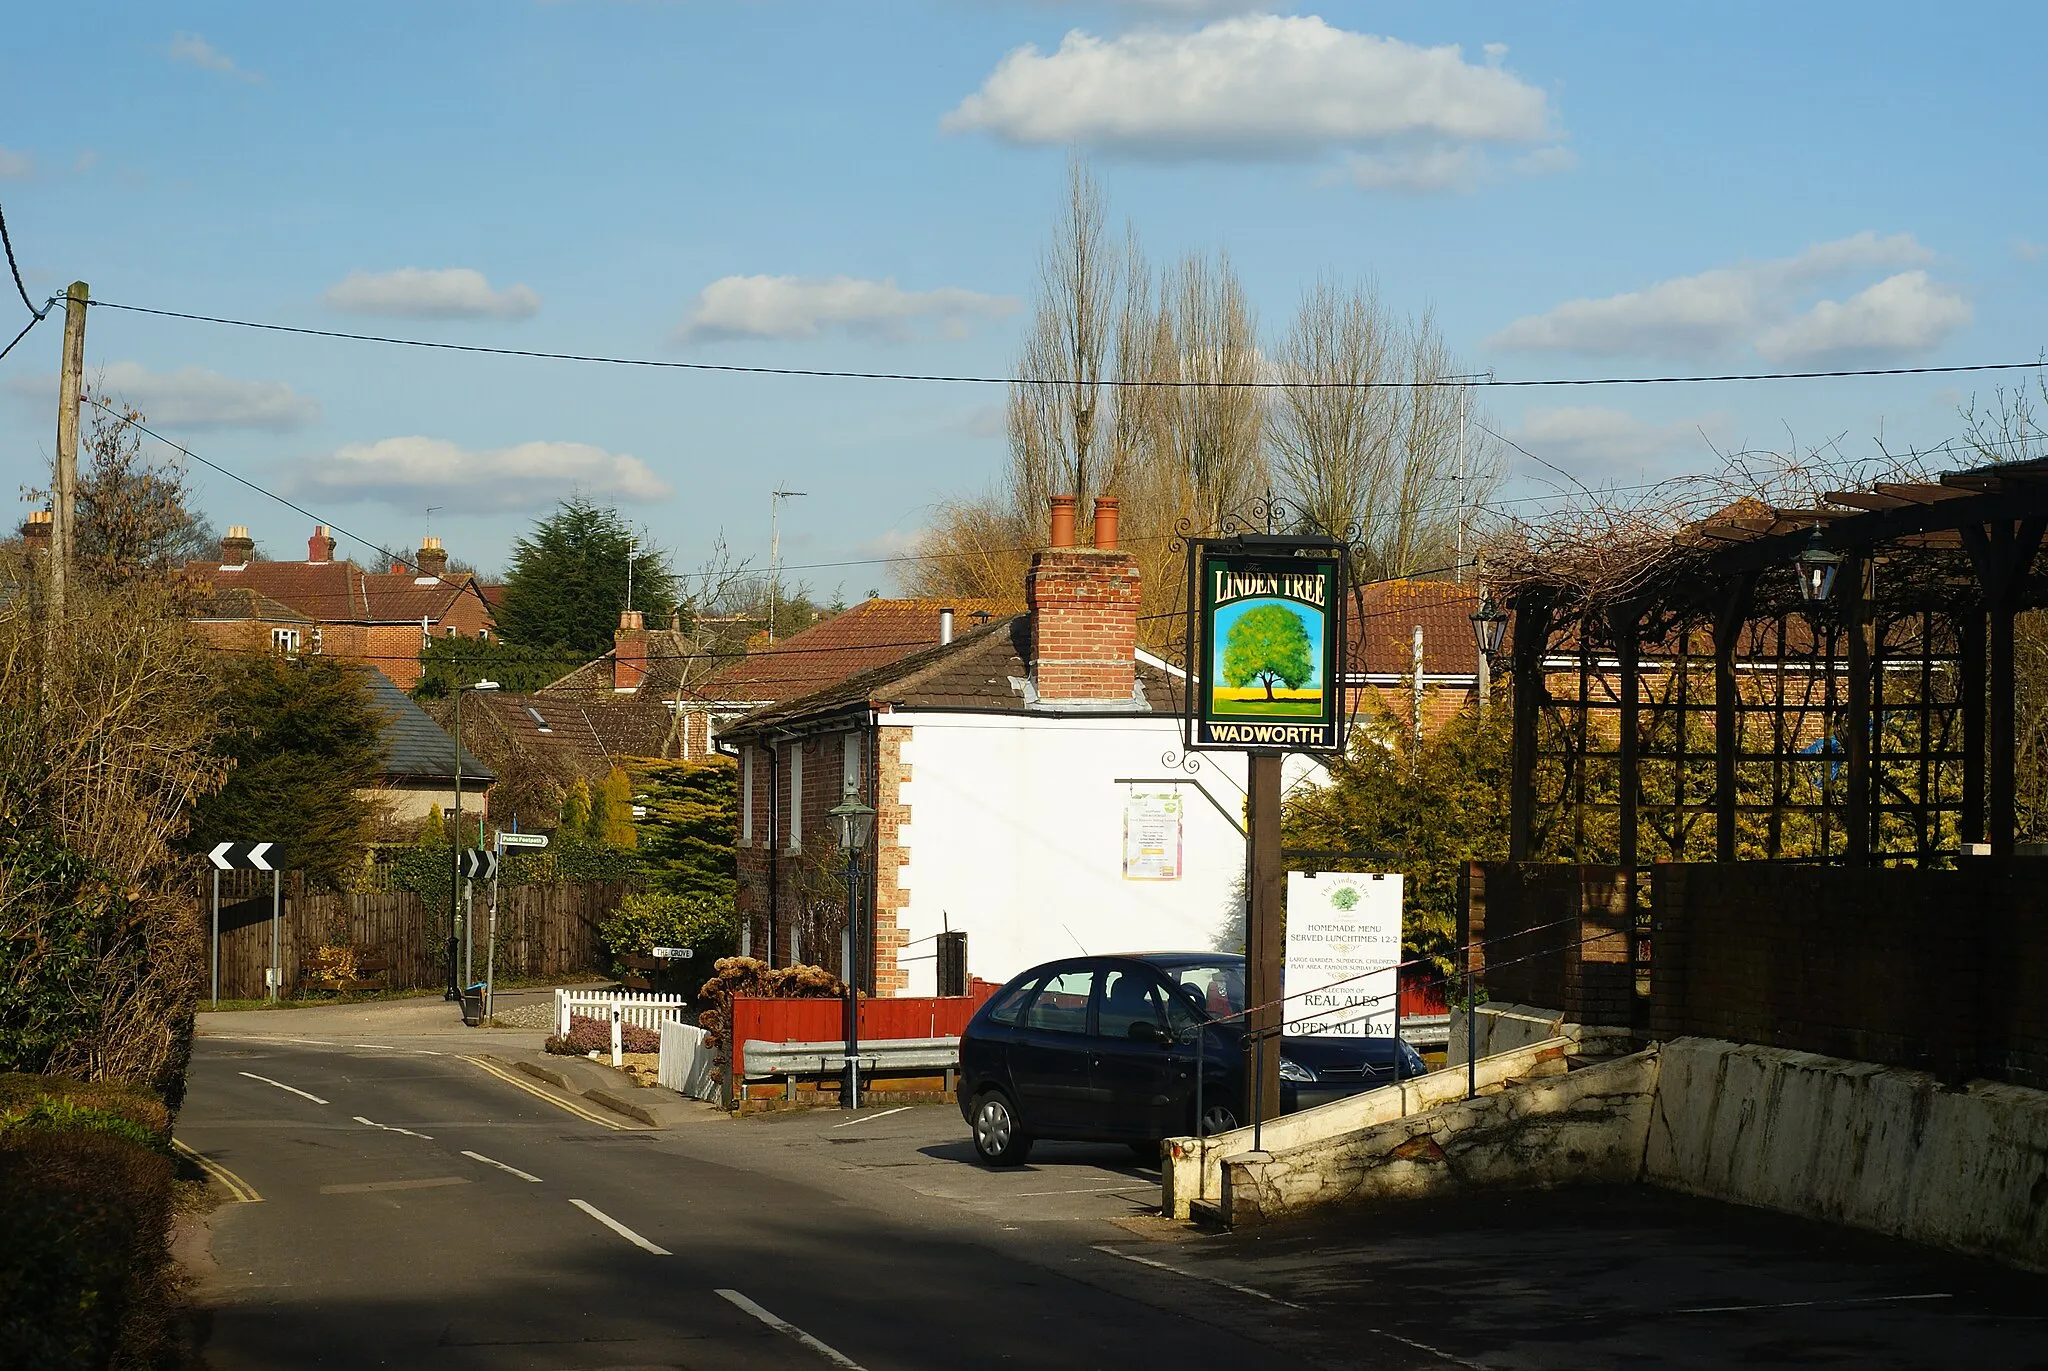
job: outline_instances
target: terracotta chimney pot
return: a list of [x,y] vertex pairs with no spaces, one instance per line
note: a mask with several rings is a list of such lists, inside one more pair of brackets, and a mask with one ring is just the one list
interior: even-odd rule
[[439,538],[431,535],[422,538],[415,560],[420,577],[441,578],[446,571],[448,556]]
[[1057,549],[1075,547],[1076,510],[1079,498],[1071,495],[1054,495],[1048,497],[1050,509],[1050,547]]
[[1118,497],[1098,496],[1094,504],[1094,525],[1093,544],[1098,551],[1116,551],[1119,521],[1120,519]]

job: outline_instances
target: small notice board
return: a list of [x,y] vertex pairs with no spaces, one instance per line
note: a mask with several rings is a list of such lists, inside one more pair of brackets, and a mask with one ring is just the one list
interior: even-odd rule
[[1281,986],[1286,997],[1285,1036],[1388,1037],[1394,1035],[1401,953],[1403,876],[1398,873],[1378,874],[1289,872],[1288,877],[1285,961]]
[[1132,789],[1127,795],[1124,819],[1124,850],[1123,875],[1126,880],[1169,881],[1181,879],[1184,802],[1176,790]]

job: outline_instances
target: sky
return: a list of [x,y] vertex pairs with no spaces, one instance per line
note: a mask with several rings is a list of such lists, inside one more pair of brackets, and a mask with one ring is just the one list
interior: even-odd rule
[[[84,279],[98,300],[271,323],[498,347],[754,366],[1001,376],[1013,362],[1071,151],[1082,153],[1154,259],[1227,249],[1272,337],[1319,274],[1371,281],[1401,313],[1432,312],[1463,365],[1508,380],[2031,362],[2048,339],[2048,199],[2036,159],[2048,8],[1871,4],[1254,6],[1196,1],[906,0],[864,5],[576,0],[340,5],[75,3],[11,12],[0,49],[0,203],[34,299]],[[359,561],[434,533],[460,558],[496,571],[521,533],[572,491],[620,508],[687,571],[722,533],[736,554],[767,562],[771,491],[784,488],[782,562],[823,596],[881,592],[939,501],[993,487],[1004,467],[1000,386],[708,374],[423,351],[94,309],[86,367],[178,444],[320,516]],[[1514,444],[1504,507],[1537,514],[1594,487],[1720,468],[1719,451],[1835,444],[1846,458],[1957,437],[1957,406],[2001,383],[1981,374],[1631,387],[1499,388],[1480,395],[1479,421]],[[53,318],[0,364],[0,472],[10,491],[48,481],[60,330]],[[312,519],[200,466],[197,503],[217,525],[246,524],[272,556],[300,557]],[[27,320],[18,300],[0,299],[0,344]]]

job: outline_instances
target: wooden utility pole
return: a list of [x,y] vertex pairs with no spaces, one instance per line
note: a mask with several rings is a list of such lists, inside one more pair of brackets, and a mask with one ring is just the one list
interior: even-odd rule
[[1247,1004],[1251,1009],[1246,1027],[1253,1043],[1246,1065],[1247,1109],[1254,1117],[1272,1121],[1280,1115],[1279,1066],[1284,1007],[1280,1004],[1285,931],[1285,874],[1282,853],[1281,825],[1283,753],[1255,751],[1249,755],[1248,821],[1251,857],[1246,948],[1248,969]]
[[64,339],[60,373],[60,405],[58,417],[52,523],[50,599],[53,622],[65,616],[68,575],[75,558],[74,509],[76,488],[85,321],[89,288],[85,282],[73,282],[67,291]]

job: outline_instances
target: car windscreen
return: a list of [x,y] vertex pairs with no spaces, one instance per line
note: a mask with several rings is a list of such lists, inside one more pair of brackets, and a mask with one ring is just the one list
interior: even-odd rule
[[1185,964],[1159,968],[1169,981],[1177,983],[1213,1018],[1239,1014],[1245,1009],[1244,971],[1241,962],[1220,961],[1212,964]]

